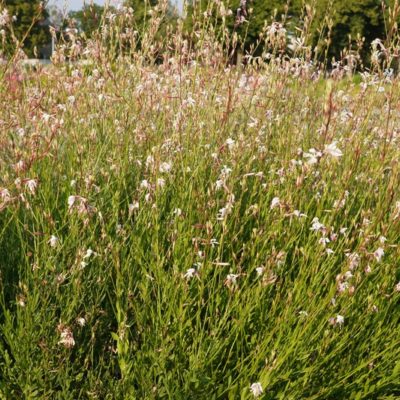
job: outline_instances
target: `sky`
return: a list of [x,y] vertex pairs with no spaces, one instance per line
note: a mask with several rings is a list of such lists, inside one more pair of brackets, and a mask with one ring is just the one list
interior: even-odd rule
[[[69,10],[77,10],[81,9],[84,3],[84,0],[49,0],[49,5],[56,5],[60,8],[63,9],[65,5],[66,6],[68,11]],[[107,0],[94,0],[94,3],[96,3],[100,5],[104,5],[105,4]],[[183,0],[172,0],[177,3],[180,8],[181,4],[182,6]],[[110,4],[115,4],[122,0],[110,0]],[[91,0],[86,0],[87,5],[90,1]]]

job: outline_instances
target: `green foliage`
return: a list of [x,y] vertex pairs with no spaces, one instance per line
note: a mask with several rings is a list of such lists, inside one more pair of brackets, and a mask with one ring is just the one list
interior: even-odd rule
[[[269,25],[275,20],[279,22],[284,21],[288,33],[292,36],[299,33],[296,29],[304,19],[306,13],[305,6],[308,2],[315,13],[309,33],[310,44],[314,47],[328,34],[328,24],[332,23],[331,30],[331,38],[328,55],[330,57],[340,58],[341,51],[345,48],[354,47],[358,37],[366,39],[360,54],[365,58],[371,42],[377,38],[383,38],[385,34],[384,16],[381,0],[341,0],[337,1],[323,0],[305,2],[301,0],[288,1],[284,0],[248,0],[247,5],[248,10],[253,10],[239,27],[235,27],[236,12],[241,0],[223,0],[225,8],[232,11],[231,15],[224,18],[225,25],[230,33],[237,32],[241,37],[245,52],[253,49],[264,30],[265,24]],[[188,18],[186,24],[188,30],[193,29],[192,18],[196,10],[204,11],[210,8],[210,3],[206,0],[192,2],[188,9]],[[223,22],[217,10],[218,6],[213,6],[213,19],[211,23],[219,25]],[[261,53],[264,48],[261,39],[261,45],[257,47],[256,55]]]
[[[39,5],[43,2],[39,0],[5,0],[5,6],[8,10],[10,15],[16,17],[16,20],[13,24],[13,34],[20,43],[24,40],[23,45],[23,49],[29,57],[33,57],[35,47],[39,53],[40,48],[46,45],[50,42],[51,38],[47,22],[48,14],[46,10]],[[7,46],[8,52],[11,55],[16,46],[10,39]],[[25,36],[29,30],[29,34],[25,39]]]
[[[399,113],[389,112],[400,104],[400,81],[362,87],[347,80],[336,82],[297,78],[277,73],[271,64],[255,70],[180,64],[177,56],[160,67],[137,64],[126,58],[92,65],[53,66],[26,77],[20,92],[0,89],[3,125],[0,135],[0,391],[6,399],[252,399],[250,384],[260,382],[265,392],[263,399],[395,399],[400,390],[399,305],[399,212],[400,174],[398,141],[390,136],[400,121]],[[332,142],[340,149],[339,156],[332,157]],[[384,257],[375,255],[378,248],[384,248]]]
[[[125,4],[133,10],[134,29],[138,32],[138,43],[145,46],[149,46],[148,40],[156,42],[158,44],[164,42],[171,33],[171,28],[173,31],[176,27],[177,17],[175,10],[170,2],[155,0],[126,0]],[[162,52],[156,51],[157,54],[156,59],[161,60],[163,56]],[[145,33],[148,38],[143,38]],[[151,27],[150,24],[154,24]]]
[[[127,0],[126,5],[133,8],[134,13],[134,17],[137,27],[142,30],[146,23],[150,17],[149,13],[152,8],[161,4],[160,0]],[[164,20],[162,24],[162,30],[165,35],[165,25],[169,23],[173,22],[177,15],[174,15],[172,7],[167,7],[166,14],[164,16]]]
[[352,37],[353,44],[358,35],[362,38],[365,38],[365,43],[362,50],[362,55],[365,59],[371,43],[375,38],[384,39],[385,31],[382,4],[382,0],[344,0],[335,3],[333,8],[334,12],[332,34],[332,38],[330,50],[330,55],[338,57],[340,53],[345,47],[349,47],[349,35]]
[[127,0],[126,3],[129,6],[133,8],[136,21],[139,23],[143,22],[147,17],[148,19],[148,12],[150,9],[158,4],[158,0]]
[[98,30],[101,25],[102,21],[102,17],[104,12],[104,7],[100,6],[96,4],[86,4],[82,9],[78,11],[74,11],[70,12],[69,17],[77,22],[77,27],[83,32],[87,38],[90,38],[96,30]]
[[[254,399],[251,388],[264,391],[259,400],[285,399],[344,400],[398,399],[400,391],[400,264],[400,134],[400,76],[385,74],[385,65],[375,63],[375,69],[354,77],[342,65],[330,72],[297,57],[272,57],[266,62],[251,60],[246,65],[230,66],[212,27],[195,25],[199,39],[194,49],[180,33],[156,40],[159,16],[156,12],[144,27],[140,44],[131,12],[117,10],[104,27],[105,35],[96,35],[87,43],[78,36],[57,48],[53,64],[26,71],[17,63],[0,66],[0,313],[0,399],[62,400],[167,399]],[[165,62],[155,65],[155,50],[165,49]],[[388,54],[397,58],[398,48],[389,46]],[[67,62],[72,50],[78,52],[73,63]]]

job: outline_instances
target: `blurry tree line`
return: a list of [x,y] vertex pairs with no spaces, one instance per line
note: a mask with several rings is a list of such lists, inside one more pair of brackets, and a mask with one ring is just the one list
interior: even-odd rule
[[[375,38],[384,39],[388,34],[388,30],[394,28],[388,26],[388,17],[389,7],[393,7],[396,0],[229,0],[189,0],[184,19],[185,31],[189,33],[199,27],[199,20],[216,30],[223,26],[225,35],[237,35],[239,43],[245,52],[252,52],[259,55],[266,51],[266,43],[265,38],[270,32],[267,27],[271,27],[272,22],[276,21],[284,26],[288,41],[301,34],[303,42],[293,44],[300,46],[310,45],[319,54],[329,58],[339,58],[343,48],[357,47],[366,61],[371,44]],[[40,0],[0,0],[0,4],[6,7],[10,18],[14,18],[12,34],[15,39],[23,43],[23,50],[31,57],[35,55],[35,50],[51,41],[50,27],[56,25],[60,31],[71,25],[90,37],[101,24],[104,8],[97,5],[86,4],[82,10],[63,14],[55,7],[45,8]],[[158,0],[126,0],[125,4],[133,8],[136,22],[139,27],[146,20],[149,7],[157,5]],[[179,16],[171,10],[165,18],[165,23],[173,22]]]
[[[16,42],[18,43],[28,57],[41,57],[41,50],[51,42],[51,30],[54,29],[58,35],[69,29],[76,29],[81,32],[89,39],[93,34],[101,25],[105,8],[94,3],[90,0],[86,0],[82,9],[78,11],[71,11],[66,13],[61,9],[53,5],[47,6],[48,1],[38,0],[0,0],[0,31],[4,30],[7,43],[5,44],[6,55],[11,54],[14,50]],[[148,10],[157,4],[158,0],[128,0],[124,3],[135,10],[135,19],[138,27],[144,22]],[[172,7],[167,17],[171,20],[173,19]]]
[[29,0],[25,1],[19,0],[0,0],[0,12],[3,16],[2,21],[0,18],[0,29],[3,33],[2,35],[5,42],[5,52],[12,52],[16,43],[20,44],[23,49],[30,57],[34,56],[40,56],[39,52],[39,48],[47,44],[50,39],[48,13],[40,0]]
[[[330,60],[334,59],[340,59],[344,49],[353,49],[359,52],[364,62],[368,62],[372,42],[379,37],[383,43],[391,30],[396,29],[400,16],[393,12],[397,5],[397,0],[225,0],[215,1],[212,8],[207,0],[192,0],[189,6],[186,21],[188,30],[193,29],[196,20],[195,13],[203,13],[204,17],[210,19],[214,26],[225,25],[230,35],[237,33],[244,52],[259,55],[268,50],[265,45],[268,41],[268,35],[277,35],[277,30],[284,28],[286,44],[292,41],[294,46],[309,46],[322,58]],[[396,18],[396,26],[389,26],[389,12]],[[302,42],[295,41],[295,37],[301,37]]]

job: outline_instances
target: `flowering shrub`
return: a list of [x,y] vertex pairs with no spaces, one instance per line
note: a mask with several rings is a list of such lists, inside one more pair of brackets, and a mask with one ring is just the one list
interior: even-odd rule
[[304,57],[285,58],[273,53],[266,60],[248,57],[246,66],[230,65],[230,56],[206,26],[194,32],[201,40],[194,42],[179,34],[153,42],[163,9],[154,9],[149,26],[139,35],[129,23],[132,12],[123,8],[108,16],[98,35],[86,42],[78,36],[57,48],[52,64],[33,72],[22,68],[17,56],[2,67],[0,94],[0,398],[213,398],[350,399],[394,398],[399,392],[399,323],[400,273],[399,265],[400,197],[400,84],[395,72],[389,74],[381,58],[374,69],[355,76],[344,61],[329,71]]

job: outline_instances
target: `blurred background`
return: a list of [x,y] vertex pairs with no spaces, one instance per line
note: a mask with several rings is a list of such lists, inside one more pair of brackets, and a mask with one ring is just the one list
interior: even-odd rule
[[[368,64],[372,46],[376,46],[380,42],[384,47],[386,38],[390,39],[391,35],[397,28],[400,11],[398,0],[235,0],[188,0],[184,9],[184,0],[169,0],[168,6],[162,18],[162,26],[174,27],[179,19],[183,20],[184,30],[189,33],[196,29],[196,21],[202,18],[217,30],[222,26],[223,35],[238,36],[243,53],[258,56],[265,54],[268,49],[261,43],[266,36],[278,28],[287,49],[309,46],[313,49],[313,54],[319,54],[332,65],[347,54],[356,53],[364,63]],[[100,25],[105,8],[114,13],[126,6],[132,9],[137,30],[149,20],[149,10],[161,2],[156,0],[51,0],[44,2],[38,0],[0,0],[0,11],[6,9],[9,17],[13,22],[13,34],[21,43],[21,48],[28,58],[50,59],[55,44],[64,32],[74,32],[81,35],[84,40],[90,38]],[[301,43],[296,39],[299,31],[306,32],[306,43]],[[11,45],[0,54],[3,59],[8,57],[12,49]],[[51,31],[58,33],[51,37]],[[3,30],[8,29],[4,23]]]

